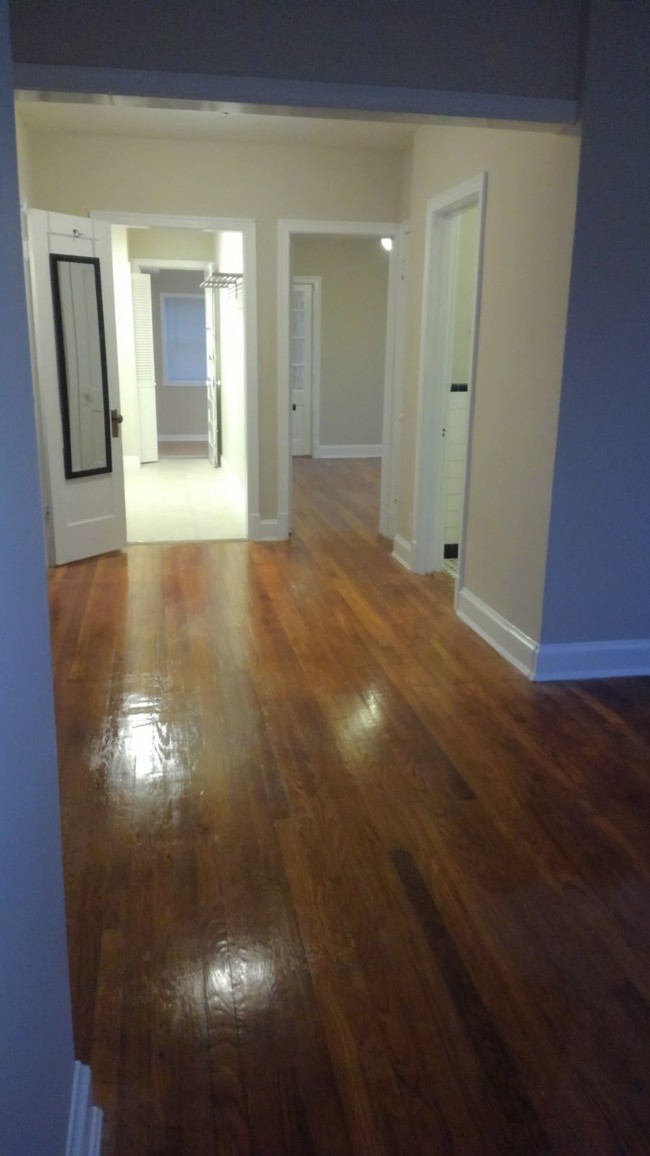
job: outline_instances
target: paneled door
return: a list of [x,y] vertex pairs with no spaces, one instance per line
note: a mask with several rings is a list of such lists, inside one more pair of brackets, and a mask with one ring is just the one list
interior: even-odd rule
[[[211,465],[216,468],[220,466],[220,392],[221,384],[220,375],[218,290],[206,284],[205,289],[206,349],[207,376],[206,380],[208,432],[208,455]],[[206,279],[213,275],[214,267],[210,265],[206,272]]]
[[311,283],[294,281],[292,289],[291,329],[290,352],[290,370],[291,374],[290,389],[292,411],[291,424],[292,456],[309,456],[312,452],[312,395],[313,355],[312,351],[313,335],[313,287]]
[[126,544],[126,523],[120,414],[110,224],[41,210],[28,211],[29,274],[32,301],[35,392],[37,405],[44,504],[47,520],[49,561],[57,565],[123,548]]

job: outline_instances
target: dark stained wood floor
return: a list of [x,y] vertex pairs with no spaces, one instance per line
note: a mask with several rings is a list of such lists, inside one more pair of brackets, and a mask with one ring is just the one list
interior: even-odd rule
[[629,1156],[650,1152],[650,939],[649,924],[650,680],[531,686],[454,617],[449,577],[416,578],[399,567],[376,535],[378,481],[376,463],[296,462],[295,536],[290,544],[210,543],[130,547],[127,552],[59,569],[51,574],[52,631],[60,750],[64,856],[77,1056],[93,1067],[96,1099],[106,1111],[104,1156],[436,1156],[450,1154]]

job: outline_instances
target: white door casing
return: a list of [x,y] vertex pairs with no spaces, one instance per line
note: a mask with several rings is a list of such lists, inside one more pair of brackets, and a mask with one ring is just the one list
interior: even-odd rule
[[127,544],[122,452],[118,424],[114,428],[116,435],[111,437],[111,471],[82,477],[65,478],[62,424],[50,265],[50,254],[99,258],[108,385],[109,409],[120,412],[113,292],[110,225],[85,218],[31,209],[28,214],[30,285],[33,306],[36,395],[43,441],[43,462],[47,477],[46,488],[49,500],[50,532],[47,537],[50,548],[49,562],[56,565],[122,548]]
[[138,407],[140,463],[158,462],[158,446],[155,367],[152,310],[151,275],[146,273],[132,273],[132,299],[137,398]]

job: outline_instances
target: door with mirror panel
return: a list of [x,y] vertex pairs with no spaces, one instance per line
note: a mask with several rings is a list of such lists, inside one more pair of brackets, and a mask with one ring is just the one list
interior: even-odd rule
[[28,211],[29,272],[32,308],[34,370],[44,503],[49,519],[48,547],[50,563],[57,565],[125,547],[126,523],[114,301],[110,223],[39,210]]

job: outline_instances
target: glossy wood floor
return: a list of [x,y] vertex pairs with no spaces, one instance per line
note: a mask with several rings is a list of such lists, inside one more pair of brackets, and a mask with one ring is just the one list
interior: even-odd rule
[[126,553],[58,569],[51,576],[52,627],[60,749],[64,850],[77,1055],[94,1069],[96,1099],[106,1111],[104,1156],[438,1156],[444,1154],[631,1156],[650,1152],[650,945],[649,922],[650,680],[534,687],[454,618],[450,577],[413,577],[396,564],[376,535],[378,475],[375,463],[304,462],[296,464],[296,532],[291,544],[210,543],[131,547]]

